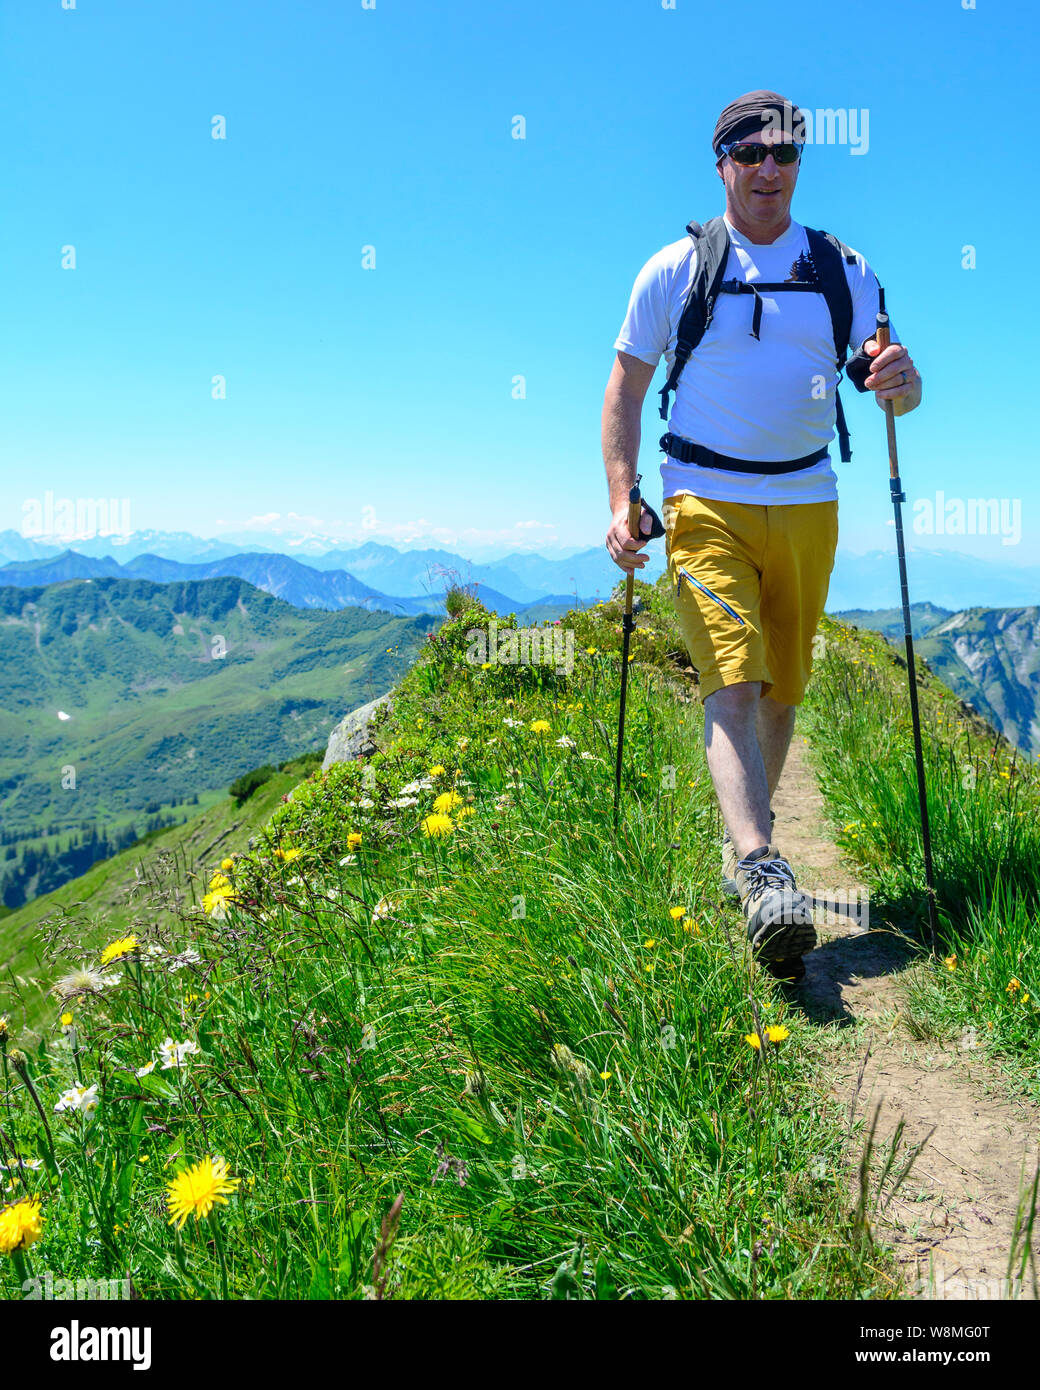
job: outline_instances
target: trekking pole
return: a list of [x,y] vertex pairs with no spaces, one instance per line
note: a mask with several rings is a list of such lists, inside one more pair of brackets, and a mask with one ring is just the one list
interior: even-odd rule
[[[905,646],[914,742],[916,770],[932,954],[938,956],[938,930],[924,763],[917,690],[916,674],[902,522],[901,505],[906,499],[900,480],[893,401],[887,398],[883,403],[885,411],[890,472],[890,488],[894,510]],[[881,351],[890,345],[889,318],[885,310],[885,292],[879,286],[879,310],[877,315],[875,337]]]
[[[628,572],[625,591],[625,610],[623,618],[623,636],[621,682],[615,782],[614,811],[614,827],[618,824],[620,790],[627,688],[628,662],[630,635],[634,628],[633,607],[634,569]],[[642,503],[639,485],[642,476],[638,473],[629,494],[628,530],[633,539],[640,539]]]

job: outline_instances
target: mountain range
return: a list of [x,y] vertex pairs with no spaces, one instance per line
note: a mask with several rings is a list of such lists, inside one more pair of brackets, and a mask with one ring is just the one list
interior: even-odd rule
[[234,576],[162,584],[107,575],[88,580],[33,587],[0,586],[0,824],[7,849],[69,851],[73,833],[95,825],[116,831],[161,812],[167,820],[225,790],[233,778],[265,762],[277,764],[323,744],[345,712],[386,691],[407,668],[438,620],[428,613],[401,617],[352,605],[336,611],[297,608]]
[[[242,531],[219,538],[201,538],[185,532],[137,531],[128,536],[97,536],[57,545],[10,530],[0,531],[0,562],[18,566],[4,582],[24,582],[13,576],[29,562],[44,559],[54,561],[69,551],[100,561],[111,559],[132,575],[131,563],[140,558],[210,566],[244,556],[277,555],[319,572],[344,571],[362,587],[357,592],[398,612],[443,611],[435,595],[443,592],[445,575],[455,573],[465,582],[480,583],[482,597],[495,610],[521,612],[528,604],[555,601],[558,615],[579,598],[584,605],[607,596],[621,575],[603,545],[547,554],[518,550],[479,562],[455,552],[418,543],[394,546],[371,540],[359,545],[345,545],[336,537],[276,530]],[[997,608],[1029,605],[1040,600],[1040,566],[989,561],[955,550],[911,546],[907,554],[911,597],[957,612],[971,605]],[[831,579],[828,610],[889,608],[899,604],[898,571],[894,551],[877,550],[861,555],[839,549]],[[663,542],[655,539],[646,550],[649,560],[639,577],[653,582],[662,572],[665,562]],[[336,606],[335,585],[328,599],[318,606]],[[156,573],[146,568],[138,573],[147,578]],[[340,595],[348,593],[345,580],[340,582]],[[204,577],[200,571],[176,577]],[[410,608],[407,599],[422,600]]]
[[[70,549],[52,556],[10,562],[0,568],[0,585],[39,586],[76,579],[119,578],[145,579],[152,582],[197,581],[226,576],[238,577],[299,608],[340,609],[351,606],[406,615],[443,614],[446,583],[457,575],[463,582],[478,582],[481,600],[497,613],[523,613],[532,606],[551,606],[557,612],[596,601],[542,589],[518,578],[502,567],[471,567],[482,574],[462,572],[462,558],[443,552],[418,552],[404,556],[390,548],[369,544],[357,552],[331,552],[321,558],[323,564],[310,564],[276,552],[236,553],[194,564],[145,553],[121,563],[110,555],[94,557]],[[395,595],[374,587],[337,565],[341,559],[356,561],[355,569],[368,577],[399,584],[402,592]],[[482,572],[490,568],[496,571],[495,577],[511,584],[512,592],[506,593],[494,588]],[[541,561],[549,578],[552,562]]]
[[[911,605],[911,617],[915,655],[926,661],[935,675],[1002,733],[1015,746],[1027,753],[1040,753],[1040,607],[971,608],[951,613],[928,603]],[[902,648],[904,629],[901,608],[871,612],[852,610],[835,614],[842,620],[883,633],[891,641]]]

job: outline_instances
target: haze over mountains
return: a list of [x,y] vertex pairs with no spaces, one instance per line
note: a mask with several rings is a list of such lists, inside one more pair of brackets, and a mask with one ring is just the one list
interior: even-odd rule
[[[481,598],[495,611],[520,613],[532,603],[554,617],[579,601],[584,605],[606,597],[621,576],[602,545],[581,549],[564,557],[517,551],[480,563],[453,551],[422,546],[394,547],[373,540],[354,546],[314,534],[239,533],[237,545],[225,539],[198,538],[188,533],[136,532],[126,539],[105,535],[58,545],[8,530],[0,532],[0,583],[41,583],[50,570],[25,570],[26,563],[75,555],[121,566],[120,570],[79,568],[66,558],[67,578],[116,574],[165,581],[233,574],[301,606],[337,608],[350,604],[404,613],[441,612],[446,575],[481,584]],[[911,598],[955,611],[969,607],[1024,607],[1040,601],[1040,567],[984,560],[958,551],[911,547],[908,553]],[[838,549],[827,609],[885,609],[899,604],[898,575],[894,551],[875,551],[860,555]],[[639,577],[654,581],[664,569],[664,543],[656,539],[647,549],[649,560]],[[316,580],[311,572],[340,577]],[[206,568],[173,570],[171,564]]]

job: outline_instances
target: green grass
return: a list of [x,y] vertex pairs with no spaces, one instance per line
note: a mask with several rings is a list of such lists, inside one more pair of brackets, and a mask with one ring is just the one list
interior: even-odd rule
[[[636,585],[643,604],[629,676],[622,830],[612,828],[620,611],[617,601],[573,617],[577,664],[568,676],[537,666],[469,664],[467,631],[489,615],[455,593],[449,620],[399,685],[374,758],[310,777],[276,810],[250,855],[237,856],[204,905],[158,921],[139,901],[138,951],[104,969],[122,976],[66,1002],[75,1022],[63,1027],[54,995],[37,1029],[14,1024],[18,988],[9,984],[2,1129],[5,1152],[44,1160],[20,1180],[44,1201],[43,1239],[18,1258],[67,1278],[129,1274],[144,1296],[292,1298],[884,1298],[900,1294],[892,1263],[870,1243],[868,1191],[858,1212],[848,1201],[849,1150],[841,1116],[821,1074],[829,1037],[789,1011],[778,989],[745,959],[737,915],[718,903],[718,818],[703,756],[700,715],[668,656],[680,648],[666,589]],[[177,1235],[168,1224],[164,1191],[174,1172],[209,1155],[223,1155],[239,1185],[227,1204]],[[82,959],[85,927],[71,913],[38,965],[51,981]],[[92,1116],[54,1112],[55,1099],[76,1080],[100,1087]],[[184,1066],[137,1075],[165,1038],[198,1045]],[[446,794],[452,830],[441,838],[422,829]],[[755,1051],[745,1037],[769,1026],[790,1034]],[[7,1264],[8,1293],[26,1272]]]
[[[1040,1045],[1036,929],[1040,900],[1040,769],[982,721],[966,714],[956,697],[924,669],[919,684],[932,848],[941,932],[940,960],[913,975],[912,1007],[938,1038],[960,1039],[965,1047],[980,1047],[1011,1063],[1040,1092]],[[902,658],[878,636],[825,619],[823,653],[815,668],[804,717],[826,801],[842,847],[857,861],[870,884],[874,909],[923,941],[926,933],[923,856],[906,672]]]

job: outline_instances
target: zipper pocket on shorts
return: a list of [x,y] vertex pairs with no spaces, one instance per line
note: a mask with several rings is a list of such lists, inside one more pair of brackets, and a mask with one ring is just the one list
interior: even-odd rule
[[676,594],[680,596],[682,579],[685,576],[689,583],[712,600],[740,625],[746,625],[745,621],[734,609],[694,576],[684,567],[680,566]]

